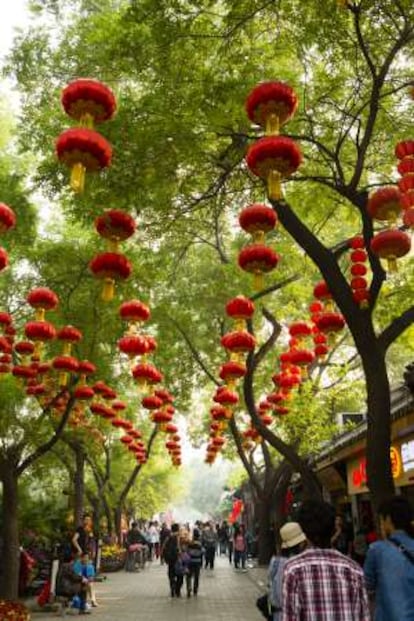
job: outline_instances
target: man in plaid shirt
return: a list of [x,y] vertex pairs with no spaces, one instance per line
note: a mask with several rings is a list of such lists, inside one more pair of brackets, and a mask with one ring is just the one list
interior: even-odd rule
[[355,562],[331,547],[331,539],[335,530],[335,512],[332,506],[324,502],[314,500],[304,502],[296,518],[308,540],[308,549],[288,561],[284,567],[283,582],[283,621],[370,621],[369,603],[364,584],[363,571]]

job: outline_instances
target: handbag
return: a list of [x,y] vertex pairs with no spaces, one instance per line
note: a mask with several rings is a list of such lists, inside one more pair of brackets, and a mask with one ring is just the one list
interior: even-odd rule
[[174,566],[174,572],[176,576],[183,576],[187,573],[187,569],[182,560],[182,559],[179,558],[176,562]]
[[257,598],[256,602],[256,606],[261,613],[264,618],[268,621],[272,621],[272,616],[269,605],[268,597],[268,593],[265,593]]

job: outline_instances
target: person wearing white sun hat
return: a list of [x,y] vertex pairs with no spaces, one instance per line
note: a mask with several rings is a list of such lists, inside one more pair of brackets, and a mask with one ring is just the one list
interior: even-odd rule
[[273,615],[273,621],[281,621],[282,617],[282,595],[283,573],[284,566],[289,559],[302,551],[306,545],[306,536],[297,522],[287,522],[279,531],[281,543],[280,546],[281,550],[281,554],[275,554],[270,561],[268,574],[270,587],[269,598]]

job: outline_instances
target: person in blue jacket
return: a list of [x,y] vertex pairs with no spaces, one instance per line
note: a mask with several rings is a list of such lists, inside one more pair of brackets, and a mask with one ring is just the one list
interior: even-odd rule
[[372,543],[368,550],[364,566],[364,570],[366,585],[374,605],[374,621],[414,621],[414,530],[412,522],[413,518],[412,510],[408,500],[400,496],[396,496],[383,503],[378,510],[382,540]]
[[75,573],[87,580],[87,593],[90,599],[92,607],[98,606],[95,593],[94,586],[95,569],[87,553],[83,553],[81,557],[75,560],[73,564],[73,569]]

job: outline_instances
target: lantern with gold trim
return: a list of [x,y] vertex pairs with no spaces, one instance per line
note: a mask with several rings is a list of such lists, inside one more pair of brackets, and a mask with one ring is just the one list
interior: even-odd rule
[[367,256],[364,239],[362,236],[357,236],[349,240],[348,244],[351,250],[350,256],[351,268],[351,277],[350,284],[353,294],[354,301],[363,309],[368,307],[369,303],[369,292],[367,280],[365,276],[367,271],[366,266]]
[[279,255],[271,248],[263,244],[252,244],[245,247],[239,252],[238,263],[241,269],[254,275],[254,288],[257,292],[263,288],[263,275],[275,269],[279,261]]
[[411,246],[411,241],[409,236],[403,231],[396,229],[391,229],[379,232],[371,239],[371,249],[374,254],[387,261],[388,269],[389,272],[397,272],[397,259],[402,257],[409,253]]
[[250,93],[246,101],[246,111],[248,116],[251,121],[263,127],[267,135],[274,135],[279,133],[280,126],[287,122],[294,114],[298,105],[298,99],[294,90],[287,84],[280,81],[269,81],[257,85]]
[[102,293],[102,299],[105,301],[112,301],[114,294],[115,282],[128,279],[132,271],[132,265],[125,255],[113,252],[107,252],[96,255],[89,263],[89,268],[96,278],[104,280],[104,287]]
[[226,314],[234,320],[235,324],[235,328],[237,331],[241,331],[245,330],[247,320],[252,318],[254,313],[255,309],[254,303],[248,298],[244,296],[239,295],[229,301],[226,305]]
[[282,191],[281,184],[282,180],[287,179],[298,169],[302,161],[302,155],[300,149],[293,140],[285,136],[267,136],[260,139],[249,147],[246,157],[246,162],[248,167],[252,173],[266,181],[267,185],[267,192],[270,199],[279,200],[282,198]]

